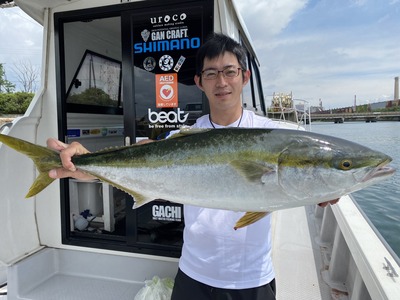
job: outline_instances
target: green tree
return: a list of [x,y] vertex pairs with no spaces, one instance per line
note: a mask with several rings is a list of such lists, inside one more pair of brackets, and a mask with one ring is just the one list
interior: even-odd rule
[[6,92],[4,93],[9,93],[13,92],[15,88],[15,84],[13,84],[9,81],[6,79],[5,72],[3,65],[3,64],[0,63],[0,93]]
[[33,98],[34,94],[32,93],[20,92],[16,92],[18,93],[0,93],[0,115],[3,114],[24,114],[29,105]]
[[89,105],[106,106],[116,106],[117,102],[112,100],[108,94],[101,89],[99,88],[89,88],[79,94],[70,95],[67,100],[68,103],[83,104]]

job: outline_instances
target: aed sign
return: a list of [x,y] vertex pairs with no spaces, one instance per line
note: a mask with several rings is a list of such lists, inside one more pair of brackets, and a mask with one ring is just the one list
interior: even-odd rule
[[156,108],[174,108],[178,107],[178,73],[168,73],[166,74],[156,74]]

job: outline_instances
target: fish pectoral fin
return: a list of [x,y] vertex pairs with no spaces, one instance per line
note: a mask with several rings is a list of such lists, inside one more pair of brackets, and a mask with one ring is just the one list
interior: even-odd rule
[[263,177],[267,175],[270,175],[275,173],[275,169],[273,168],[260,163],[251,161],[246,161],[236,160],[231,162],[231,164],[240,174],[246,178],[251,182],[258,182],[262,183],[264,182]]
[[254,223],[263,218],[269,214],[269,212],[248,212],[236,222],[234,229],[236,230],[244,227]]

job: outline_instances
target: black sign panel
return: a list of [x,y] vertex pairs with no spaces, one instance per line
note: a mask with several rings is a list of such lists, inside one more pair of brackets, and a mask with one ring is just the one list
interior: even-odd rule
[[183,125],[190,125],[203,113],[201,92],[195,85],[193,78],[195,74],[195,57],[198,49],[201,45],[203,40],[204,11],[202,5],[196,6],[192,5],[154,11],[133,15],[131,20],[132,26],[132,36],[133,42],[132,47],[134,78],[135,85],[134,91],[136,114],[136,137],[148,137],[153,139],[162,138],[165,132],[178,129]]

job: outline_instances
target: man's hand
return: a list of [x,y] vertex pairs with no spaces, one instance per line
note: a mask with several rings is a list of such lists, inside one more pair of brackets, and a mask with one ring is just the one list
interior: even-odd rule
[[319,203],[318,206],[323,207],[325,207],[329,204],[333,205],[337,203],[339,200],[339,198],[325,202]]
[[50,137],[47,141],[47,146],[52,149],[60,151],[60,157],[62,162],[63,168],[54,169],[49,171],[49,177],[57,179],[70,177],[81,180],[92,180],[96,178],[91,175],[87,174],[76,169],[75,165],[73,164],[71,160],[73,156],[89,153],[89,151],[78,142],[74,142],[70,144],[66,144],[60,141]]

